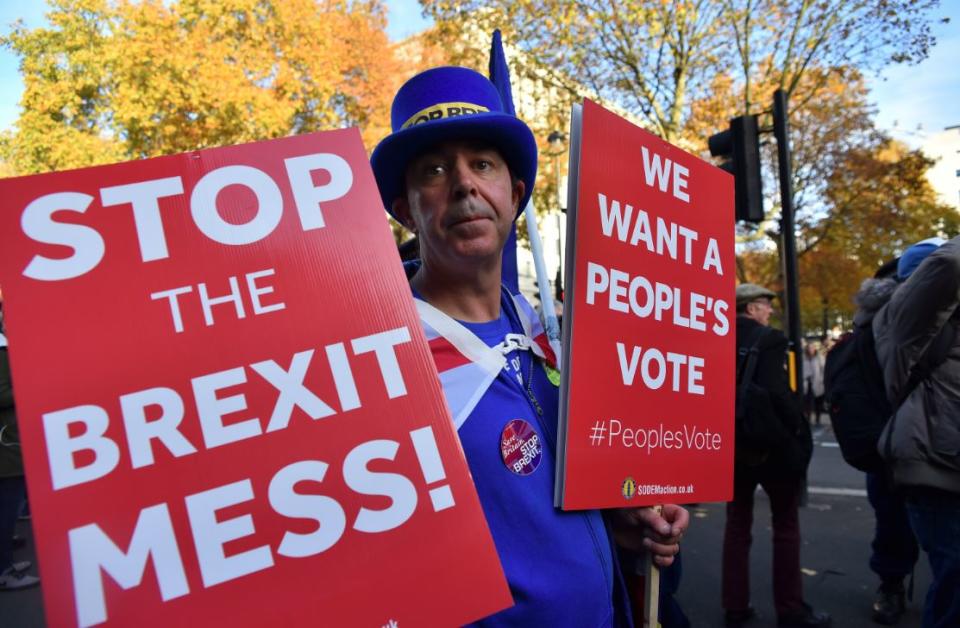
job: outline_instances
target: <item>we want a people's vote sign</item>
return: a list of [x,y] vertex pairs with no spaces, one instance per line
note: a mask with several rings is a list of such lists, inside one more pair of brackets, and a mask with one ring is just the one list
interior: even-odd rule
[[564,324],[564,352],[558,474],[556,500],[565,510],[727,500],[731,498],[734,444],[735,339],[733,179],[727,173],[667,143],[588,100],[574,112],[573,122]]
[[74,171],[0,181],[0,284],[4,290],[15,393],[48,622],[52,626],[404,626],[465,623],[511,605],[510,596],[444,400],[358,132],[343,130]]

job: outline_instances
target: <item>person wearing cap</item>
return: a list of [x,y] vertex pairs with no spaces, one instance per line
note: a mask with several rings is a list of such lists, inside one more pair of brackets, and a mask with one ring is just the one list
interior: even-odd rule
[[[665,505],[662,516],[649,509],[564,512],[553,506],[558,397],[552,354],[530,340],[526,330],[537,323],[530,306],[501,286],[501,255],[514,221],[532,193],[537,167],[537,148],[532,132],[520,119],[505,113],[495,86],[481,74],[465,68],[441,67],[414,76],[398,90],[391,111],[393,132],[374,149],[371,161],[386,211],[419,237],[420,261],[407,265],[407,274],[428,338],[442,339],[476,364],[494,363],[494,373],[480,389],[471,388],[481,375],[461,384],[444,382],[444,390],[515,604],[508,609],[480,621],[479,625],[610,626],[630,625],[629,602],[617,564],[615,542],[637,551],[651,551],[658,565],[671,565],[690,515],[677,505]],[[522,444],[526,455],[517,457],[516,444]],[[435,351],[445,343],[432,342]]]
[[922,625],[926,628],[960,626],[960,335],[956,330],[960,307],[960,236],[945,243],[939,239],[924,240],[908,248],[897,263],[897,278],[901,283],[873,319],[875,343],[889,399],[900,399],[904,392],[906,397],[887,424],[879,439],[878,451],[891,470],[894,486],[905,498],[909,522],[922,550],[927,554],[933,575],[924,604]]
[[776,452],[748,449],[739,439],[736,444],[733,500],[727,504],[727,515],[724,533],[722,565],[722,601],[727,626],[743,626],[758,616],[750,602],[749,561],[755,490],[759,484],[769,497],[773,531],[773,582],[774,604],[780,626],[828,626],[831,620],[828,614],[815,611],[803,600],[800,548],[799,508],[806,468],[812,446],[809,424],[803,418],[797,397],[790,388],[785,368],[787,341],[782,332],[769,327],[775,293],[768,289],[751,283],[742,283],[736,289],[736,339],[738,354],[745,354],[754,346],[758,348],[754,383],[768,393],[774,421],[779,420],[792,439]]

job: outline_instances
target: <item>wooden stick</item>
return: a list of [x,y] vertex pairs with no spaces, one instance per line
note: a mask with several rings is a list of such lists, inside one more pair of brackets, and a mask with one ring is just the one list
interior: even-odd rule
[[[647,552],[645,561],[646,565],[644,577],[645,577],[644,618],[644,628],[658,628],[660,580],[660,574],[659,569],[653,561],[653,553]],[[662,514],[662,505],[657,505],[652,507],[657,514]]]

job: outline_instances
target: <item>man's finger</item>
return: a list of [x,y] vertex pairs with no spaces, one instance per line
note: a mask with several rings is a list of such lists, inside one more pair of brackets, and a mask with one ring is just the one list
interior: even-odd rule
[[672,526],[664,517],[659,514],[652,507],[635,508],[630,514],[648,529],[655,531],[664,536],[670,535]]
[[645,538],[655,543],[666,545],[677,545],[680,541],[682,534],[672,535],[674,534],[662,535],[649,530],[645,530],[643,534]]
[[690,520],[689,511],[681,506],[673,504],[664,504],[662,516],[665,520],[671,523],[672,531],[674,535],[682,534],[689,526]]

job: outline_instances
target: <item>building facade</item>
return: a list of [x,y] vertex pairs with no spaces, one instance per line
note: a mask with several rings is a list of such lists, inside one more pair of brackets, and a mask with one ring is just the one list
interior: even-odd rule
[[932,185],[937,192],[940,200],[960,211],[960,125],[953,125],[946,128],[939,133],[931,134],[923,144],[922,149],[925,154],[936,161],[935,165],[928,171],[927,175]]

